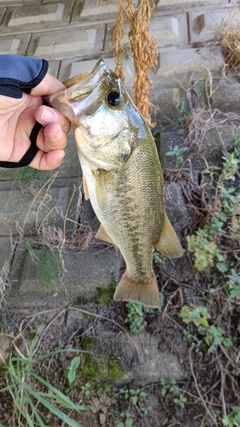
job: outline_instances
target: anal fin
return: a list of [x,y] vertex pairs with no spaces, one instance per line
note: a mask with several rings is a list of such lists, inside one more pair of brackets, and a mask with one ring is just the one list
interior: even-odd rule
[[163,254],[164,255],[170,257],[181,257],[183,254],[183,249],[181,245],[174,229],[168,218],[166,213],[165,213],[163,226],[160,237],[158,241],[155,246],[157,250]]
[[103,226],[104,225],[101,225],[96,235],[96,239],[97,238],[110,243],[114,245],[114,243],[111,238],[106,231]]

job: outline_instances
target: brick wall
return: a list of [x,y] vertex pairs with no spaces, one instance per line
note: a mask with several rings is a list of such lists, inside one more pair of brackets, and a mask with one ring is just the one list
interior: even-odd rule
[[[0,53],[11,53],[45,58],[49,60],[51,72],[62,80],[92,67],[98,58],[105,58],[108,67],[114,68],[111,40],[111,25],[116,15],[116,7],[99,1],[98,7],[95,0],[79,0],[75,2],[67,0],[56,1],[52,0],[0,0]],[[208,68],[214,73],[219,73],[224,64],[220,49],[213,44],[216,32],[223,18],[229,10],[240,4],[240,0],[210,0],[206,1],[192,0],[156,0],[157,5],[150,24],[151,34],[157,38],[159,53],[159,64],[157,72],[154,78],[155,89],[151,96],[153,101],[162,109],[173,111],[178,104],[191,79],[192,73],[204,73]],[[134,73],[132,61],[129,57],[125,59],[126,79],[126,86],[131,87]]]

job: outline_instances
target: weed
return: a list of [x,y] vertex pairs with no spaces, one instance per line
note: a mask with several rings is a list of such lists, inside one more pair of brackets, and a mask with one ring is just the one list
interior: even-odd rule
[[[130,301],[126,303],[127,310],[128,308],[128,313],[124,323],[128,323],[131,333],[136,334],[137,334],[145,330],[147,323],[144,317],[145,313],[152,313],[154,312],[152,308],[149,308],[140,303]],[[159,310],[161,309],[164,303],[163,296],[162,292],[161,294],[160,292],[160,303]]]
[[6,387],[0,389],[0,393],[8,392],[12,399],[14,408],[15,423],[20,426],[28,425],[30,427],[43,427],[46,425],[43,419],[42,411],[41,407],[45,407],[49,412],[53,416],[59,420],[64,421],[69,427],[82,427],[75,421],[66,414],[66,410],[78,412],[86,408],[82,405],[77,405],[50,383],[34,372],[34,365],[39,364],[39,361],[50,356],[47,354],[38,359],[34,359],[33,344],[32,342],[28,356],[21,356],[16,357],[11,355],[5,364],[6,372]]
[[130,417],[130,414],[127,412],[121,412],[120,416],[123,418],[125,418],[125,422],[121,422],[116,425],[116,427],[132,427],[133,425],[133,421]]
[[195,260],[194,265],[198,271],[202,271],[207,268],[210,268],[215,266],[223,273],[228,270],[228,264],[225,262],[226,260],[218,248],[216,243],[211,239],[211,232],[208,232],[214,224],[210,221],[204,228],[197,231],[195,235],[187,236],[188,248],[190,252],[194,252],[194,256]]
[[177,405],[181,407],[183,410],[185,406],[186,401],[187,403],[187,398],[181,394],[180,393],[179,397],[177,397],[173,398],[173,402]]
[[192,321],[197,327],[202,326],[207,327],[209,326],[208,321],[209,317],[210,319],[210,315],[208,312],[206,307],[204,306],[198,306],[194,308],[191,310],[189,306],[183,306],[180,314],[182,319],[184,323],[188,324]]
[[220,345],[227,347],[232,347],[232,342],[229,338],[225,336],[225,332],[222,328],[213,325],[209,325],[208,319],[210,319],[210,315],[208,312],[206,307],[202,306],[198,306],[191,309],[187,306],[183,306],[180,315],[183,322],[187,324],[192,323],[196,326],[197,333],[193,334],[187,330],[184,331],[183,336],[184,340],[188,342],[194,343],[196,347],[196,351],[200,353],[204,352],[208,354],[214,353]]
[[138,405],[137,404],[141,398],[145,398],[146,397],[146,393],[140,390],[139,388],[135,389],[125,389],[121,388],[120,391],[124,398],[134,405]]
[[177,405],[184,409],[187,399],[181,392],[179,388],[175,379],[171,379],[169,382],[164,379],[160,379],[161,389],[161,393],[162,397],[171,397],[172,401]]
[[88,381],[87,383],[81,386],[81,389],[84,395],[86,396],[90,395],[90,394],[92,390],[92,386]]
[[[124,399],[128,401],[129,405],[134,407],[139,411],[145,416],[147,416],[150,410],[152,409],[151,406],[146,406],[145,407],[144,402],[145,397],[146,399],[147,393],[138,388],[134,389],[127,389],[121,388],[120,391],[120,395],[121,393],[124,398]],[[126,417],[127,421],[132,421],[128,412],[125,412],[121,414],[121,416]],[[127,426],[126,421],[124,425],[125,426]]]
[[149,308],[144,306],[140,303],[132,302],[130,301],[125,304],[128,310],[127,318],[126,316],[125,323],[129,323],[130,330],[133,334],[137,334],[145,330],[145,328],[147,324],[146,320],[144,318],[144,313],[148,313],[153,311]]
[[[226,239],[233,239],[238,245],[240,242],[240,196],[238,188],[230,185],[231,182],[235,181],[235,175],[237,174],[240,163],[240,142],[238,137],[234,142],[234,146],[232,153],[224,152],[222,158],[222,169],[217,182],[215,192],[215,198],[213,210],[214,217],[201,229],[191,236],[187,236],[188,250],[194,253],[195,265],[196,269],[200,271],[205,269],[214,267],[228,278],[231,274],[233,266],[233,262],[222,251],[222,247],[221,243]],[[235,284],[238,288],[239,283],[235,276]]]
[[157,136],[167,128],[167,126],[165,126],[161,124],[161,125],[158,126],[158,128],[152,131],[152,135],[155,141],[156,140]]
[[222,419],[222,424],[223,426],[232,427],[240,427],[240,407],[238,406],[232,406],[232,411],[233,411],[232,415],[228,416],[229,415],[224,415]]
[[226,277],[228,278],[227,285],[229,292],[229,294],[231,298],[239,298],[240,296],[240,277],[238,273],[233,269],[232,268],[231,274]]
[[165,257],[158,252],[156,250],[153,254],[153,260],[155,264],[159,265],[163,265],[165,262]]
[[177,167],[182,163],[184,159],[183,157],[183,153],[188,150],[188,147],[184,146],[183,147],[179,147],[178,145],[173,146],[175,147],[170,146],[170,151],[166,152],[166,156],[170,156],[174,157],[175,155],[176,159],[176,167]]
[[177,118],[177,122],[178,126],[181,126],[183,123],[184,118],[187,116],[189,116],[189,112],[185,110],[185,105],[184,101],[181,101],[178,107],[179,115]]
[[67,378],[68,378],[69,385],[72,385],[74,382],[76,378],[77,369],[79,368],[80,362],[80,356],[75,356],[72,360],[68,368]]
[[61,253],[58,249],[54,248],[46,247],[41,250],[39,255],[38,260],[35,265],[36,267],[36,275],[40,282],[46,287],[57,285],[59,285],[59,281],[61,284],[61,279],[63,275],[64,271],[63,262],[62,263]]

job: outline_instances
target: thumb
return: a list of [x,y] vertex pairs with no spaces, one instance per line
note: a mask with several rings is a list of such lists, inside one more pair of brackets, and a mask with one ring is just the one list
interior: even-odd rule
[[52,74],[47,73],[42,81],[36,87],[32,89],[31,94],[31,95],[36,96],[44,96],[52,94],[63,90],[65,87],[58,79],[51,75]]

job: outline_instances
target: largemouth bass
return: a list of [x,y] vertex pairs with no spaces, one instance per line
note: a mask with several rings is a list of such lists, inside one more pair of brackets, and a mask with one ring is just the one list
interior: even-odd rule
[[78,154],[83,174],[83,186],[86,199],[90,198],[91,203],[101,225],[96,237],[111,243],[121,251],[126,264],[126,270],[115,290],[114,300],[130,300],[140,302],[149,307],[158,307],[160,303],[159,292],[155,275],[152,268],[154,247],[165,256],[174,257],[180,257],[183,252],[182,247],[174,230],[166,214],[164,206],[163,177],[155,144],[151,133],[144,119],[134,104],[123,84],[116,74],[105,66],[104,61],[100,60],[93,69],[86,73],[81,74],[64,82],[66,89],[49,97],[48,102],[57,109],[72,122]]

